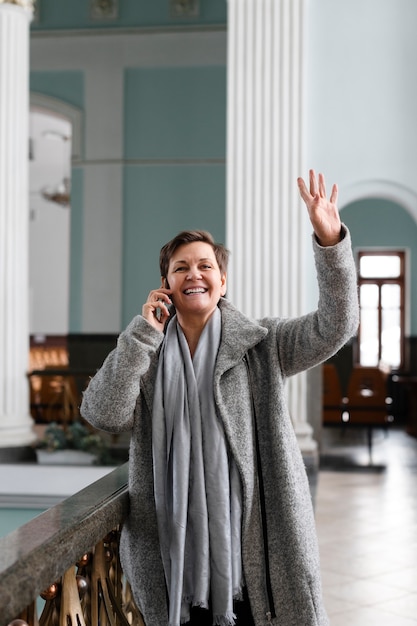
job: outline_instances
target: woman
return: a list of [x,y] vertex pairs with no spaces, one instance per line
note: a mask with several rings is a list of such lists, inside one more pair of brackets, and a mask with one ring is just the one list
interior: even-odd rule
[[297,182],[314,230],[313,243],[320,290],[319,310],[297,319],[266,319],[256,322],[249,320],[224,299],[227,280],[227,249],[214,243],[210,235],[200,231],[181,233],[160,250],[161,286],[151,292],[141,312],[120,335],[117,346],[90,383],[84,395],[81,414],[96,427],[113,432],[131,430],[129,481],[131,510],[122,532],[121,561],[147,626],[190,624],[250,625],[323,626],[329,623],[322,602],[318,552],[308,480],[286,405],[284,388],[286,378],[320,363],[338,350],[355,332],[358,321],[356,277],[348,231],[338,218],[336,184],[327,200],[324,177],[311,171],[309,190],[301,178]]

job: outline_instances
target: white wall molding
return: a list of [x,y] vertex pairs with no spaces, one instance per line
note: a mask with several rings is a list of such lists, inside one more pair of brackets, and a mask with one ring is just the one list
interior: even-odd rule
[[374,179],[374,180],[361,181],[347,186],[340,189],[340,197],[344,203],[340,205],[341,210],[351,203],[365,199],[374,198],[379,198],[391,201],[402,206],[413,218],[417,222],[417,193],[412,189],[395,181]]
[[225,65],[227,56],[227,31],[223,30],[195,31],[148,31],[119,34],[107,32],[99,37],[94,37],[94,32],[60,33],[46,37],[31,37],[31,69],[36,71],[65,70],[84,70],[102,68],[114,68],[120,71],[127,67],[159,67],[214,65]]
[[227,24],[210,25],[185,24],[180,25],[132,27],[118,27],[109,33],[109,28],[60,29],[49,29],[47,30],[35,29],[31,31],[31,38],[38,40],[65,37],[78,37],[113,38],[122,38],[128,35],[137,37],[139,35],[171,34],[206,33],[227,33]]

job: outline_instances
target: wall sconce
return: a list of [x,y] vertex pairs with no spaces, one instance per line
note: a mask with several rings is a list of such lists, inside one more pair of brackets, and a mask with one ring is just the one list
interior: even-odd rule
[[96,20],[100,20],[117,19],[119,14],[118,7],[118,0],[90,0],[90,15],[91,19]]
[[50,188],[46,187],[41,190],[41,194],[43,198],[60,206],[64,208],[69,207],[71,198],[70,193],[70,181],[67,177],[62,182],[54,188]]
[[199,0],[170,0],[170,11],[171,17],[199,17]]

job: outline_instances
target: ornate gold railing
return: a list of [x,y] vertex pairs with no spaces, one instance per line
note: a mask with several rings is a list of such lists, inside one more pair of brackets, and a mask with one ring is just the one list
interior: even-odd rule
[[[126,463],[98,481],[37,517],[0,540],[0,626],[25,626],[84,626],[143,626],[143,621],[132,599],[129,586],[124,579],[119,560],[119,545],[120,529],[128,510],[127,474],[128,468]],[[44,603],[38,601],[39,597],[43,598]]]

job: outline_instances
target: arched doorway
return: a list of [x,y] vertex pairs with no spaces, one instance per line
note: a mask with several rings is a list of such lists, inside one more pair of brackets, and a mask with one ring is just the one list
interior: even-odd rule
[[29,208],[30,212],[29,229],[29,327],[31,335],[65,335],[68,331],[69,291],[70,215],[71,142],[72,128],[69,120],[42,110],[30,109],[30,127]]
[[30,210],[29,231],[29,326],[31,335],[67,335],[69,328],[70,270],[71,203],[71,171],[72,163],[80,158],[81,134],[81,114],[78,109],[54,98],[32,93],[30,100],[30,155],[29,178],[30,189],[29,206]]

